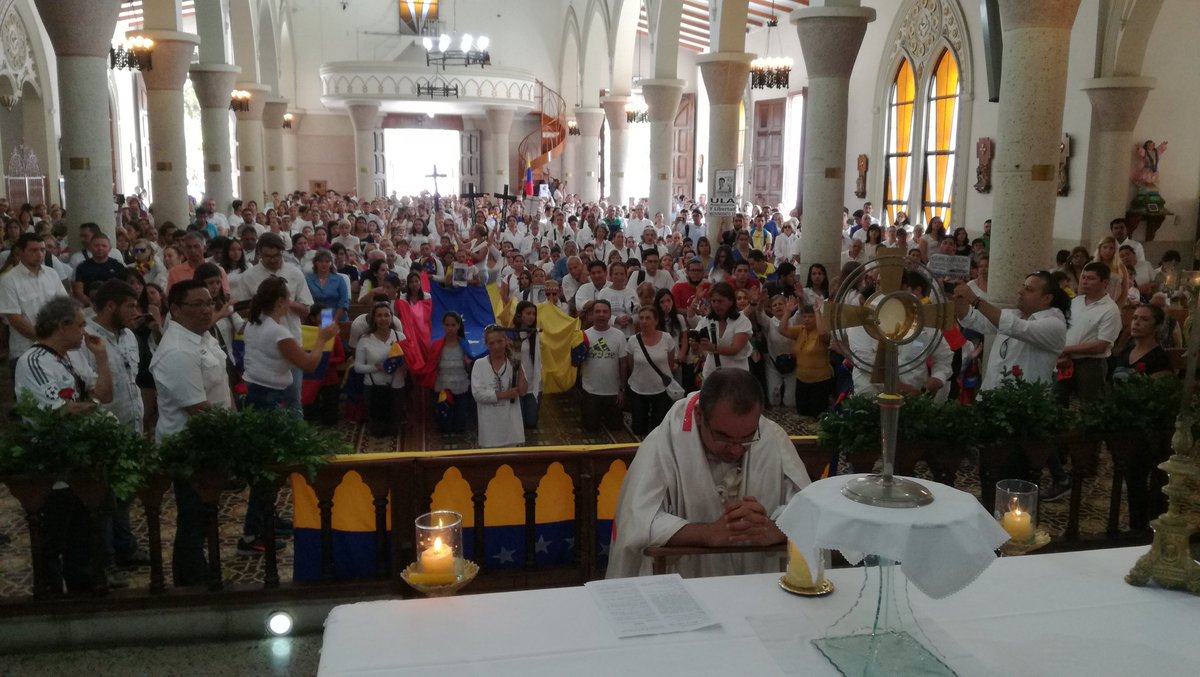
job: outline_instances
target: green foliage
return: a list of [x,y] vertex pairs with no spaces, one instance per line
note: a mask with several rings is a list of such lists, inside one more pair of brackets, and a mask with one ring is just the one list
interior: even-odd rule
[[1047,440],[1068,430],[1072,422],[1070,414],[1057,403],[1052,384],[1027,382],[1019,377],[1005,376],[996,388],[982,393],[979,403],[974,408],[978,439],[987,441],[1010,440],[1036,441]]
[[120,423],[110,414],[98,408],[85,413],[67,413],[64,408],[57,410],[40,407],[30,393],[23,393],[16,408],[21,422],[6,427],[0,437],[0,475],[42,475],[60,479],[82,476],[92,477],[106,483],[118,499],[127,499],[143,486],[147,478],[158,466],[155,446],[141,434]]
[[[898,443],[914,442],[953,441],[964,456],[975,440],[975,425],[969,409],[956,402],[939,403],[924,394],[906,397],[900,410],[897,434]],[[837,412],[825,414],[821,419],[817,435],[819,443],[823,446],[849,453],[881,450],[880,410],[874,396],[858,395],[843,400]]]
[[1107,395],[1100,399],[1084,403],[1080,408],[1079,424],[1082,431],[1091,433],[1136,432],[1151,434],[1170,434],[1174,429],[1175,421],[1179,411],[1182,386],[1178,379],[1171,377],[1154,379],[1142,374],[1133,374],[1121,379],[1115,379]]
[[184,430],[162,441],[163,466],[176,476],[189,477],[201,470],[211,470],[225,473],[234,478],[252,485],[268,484],[274,480],[280,466],[301,466],[311,481],[318,466],[328,462],[333,455],[349,451],[348,446],[337,436],[309,425],[285,409],[264,410],[248,408],[236,412],[225,409],[211,409],[190,418]]

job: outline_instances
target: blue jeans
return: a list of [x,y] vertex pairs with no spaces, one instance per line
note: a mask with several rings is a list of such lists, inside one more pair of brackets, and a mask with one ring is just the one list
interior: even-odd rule
[[[251,408],[267,410],[286,408],[297,418],[303,419],[303,410],[299,406],[299,397],[295,399],[296,407],[291,406],[292,387],[285,389],[274,389],[248,382],[246,405]],[[252,486],[250,491],[243,529],[243,538],[249,540],[262,534],[265,511],[273,508],[257,488]],[[294,382],[296,392],[298,393],[300,380]]]

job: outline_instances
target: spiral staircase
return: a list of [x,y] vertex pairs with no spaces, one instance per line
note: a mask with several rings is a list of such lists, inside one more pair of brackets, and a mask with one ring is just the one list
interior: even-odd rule
[[531,167],[534,182],[548,178],[547,167],[552,160],[560,156],[564,149],[568,134],[567,117],[568,110],[565,101],[558,92],[546,86],[540,79],[537,83],[537,110],[531,113],[539,118],[538,127],[520,141],[518,151],[522,175],[526,167]]

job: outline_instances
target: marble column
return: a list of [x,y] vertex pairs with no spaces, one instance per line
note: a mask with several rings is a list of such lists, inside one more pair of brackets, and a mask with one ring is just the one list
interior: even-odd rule
[[283,161],[284,167],[283,174],[285,187],[287,191],[300,190],[305,190],[307,186],[301,186],[299,182],[298,169],[298,131],[303,115],[303,111],[297,110],[288,111],[292,116],[292,127],[283,129]]
[[[736,170],[739,163],[739,121],[743,97],[747,87],[750,63],[756,56],[743,52],[719,52],[700,55],[697,60],[709,99],[709,110],[708,181],[707,194],[711,199],[715,192],[716,172],[720,170]],[[708,238],[714,241],[721,232],[731,227],[733,217],[712,215],[707,220]],[[741,189],[739,185],[735,190],[735,194],[740,194]]]
[[1089,148],[1085,188],[1083,238],[1089,249],[1094,248],[1099,240],[1110,233],[1109,223],[1112,219],[1124,216],[1131,197],[1130,160],[1134,143],[1132,133],[1150,90],[1156,86],[1156,79],[1148,77],[1108,77],[1088,79],[1082,87],[1092,103],[1092,133]]
[[232,150],[230,144],[230,108],[231,94],[241,68],[223,63],[190,65],[189,73],[201,110],[202,144],[204,160],[205,196],[213,199],[219,209],[227,212],[234,197]]
[[244,202],[255,201],[262,210],[266,202],[264,198],[265,184],[262,115],[263,109],[270,94],[269,88],[257,83],[238,83],[235,88],[250,92],[249,111],[235,111],[237,120],[236,133],[238,165],[240,172],[240,197]]
[[374,136],[378,123],[378,113],[380,106],[379,102],[349,102],[346,107],[351,118],[355,137],[355,177],[356,193],[359,201],[377,198],[376,191],[374,149]]
[[609,204],[618,205],[628,204],[625,183],[625,168],[628,140],[629,123],[625,109],[626,104],[631,100],[629,96],[617,95],[602,97],[601,102],[609,128],[609,142],[608,146],[609,162],[609,179],[607,185],[607,196]]
[[471,117],[471,119],[480,136],[479,145],[480,158],[479,163],[480,180],[476,190],[486,193],[496,192],[494,176],[491,170],[491,156],[493,152],[491,131],[486,116]]
[[996,137],[1000,140],[993,165],[994,197],[989,297],[1002,306],[1015,304],[1019,289],[1030,271],[1053,263],[1052,237],[1056,204],[1058,151],[1061,135],[1071,32],[1080,0],[1045,0],[1033,4],[1024,0],[999,0],[1003,38],[1003,65]]
[[650,128],[650,146],[649,157],[650,173],[648,217],[660,211],[669,219],[672,205],[671,189],[672,175],[673,126],[685,84],[685,80],[671,79],[641,80],[642,91],[647,104]]
[[793,12],[792,23],[796,26],[804,58],[804,66],[809,78],[806,117],[800,253],[802,264],[822,263],[833,275],[840,267],[842,235],[842,212],[846,191],[846,155],[849,81],[868,23],[874,21],[876,14],[872,7],[806,7]]
[[262,119],[263,131],[264,161],[266,169],[266,192],[271,193],[278,193],[282,195],[293,190],[295,186],[285,184],[284,171],[283,132],[282,126],[283,117],[287,110],[288,101],[280,98],[267,99],[264,105]]
[[513,180],[511,175],[512,155],[510,145],[510,133],[514,115],[513,108],[490,107],[485,110],[492,138],[490,149],[491,159],[486,166],[490,166],[493,178],[492,185],[495,192],[503,191],[505,185],[509,185],[508,194],[515,194],[518,186]]
[[577,172],[576,191],[583,202],[596,203],[600,198],[599,185],[599,173],[600,169],[599,152],[600,134],[604,119],[604,110],[597,108],[576,108],[575,115],[580,133],[576,160],[577,164]]
[[184,127],[183,85],[187,77],[192,56],[200,40],[197,35],[165,30],[150,30],[137,33],[154,41],[153,69],[142,71],[147,97],[151,175],[153,194],[153,213],[157,223],[170,221],[181,227],[189,222],[186,145]]
[[78,247],[78,225],[87,222],[97,223],[110,237],[115,237],[116,215],[113,193],[112,141],[108,115],[97,113],[108,109],[108,54],[120,7],[119,3],[88,0],[35,0],[35,4],[55,52],[58,83],[61,134],[59,142],[65,186],[64,200],[72,247]]

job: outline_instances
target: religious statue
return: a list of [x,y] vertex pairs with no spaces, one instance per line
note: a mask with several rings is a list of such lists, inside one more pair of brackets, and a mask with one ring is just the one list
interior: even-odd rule
[[992,185],[991,178],[992,159],[994,147],[994,143],[992,139],[988,137],[982,137],[977,141],[976,148],[976,154],[978,162],[976,173],[977,179],[974,187],[977,192],[985,194],[990,193]]
[[1132,183],[1137,186],[1140,192],[1158,192],[1157,182],[1159,175],[1158,167],[1160,158],[1167,148],[1167,142],[1163,142],[1156,147],[1152,140],[1146,140],[1142,145],[1136,148],[1136,157],[1132,179]]
[[1070,187],[1069,180],[1069,159],[1072,154],[1072,143],[1070,135],[1064,134],[1060,143],[1057,176],[1057,196],[1068,196]]
[[865,199],[867,195],[866,187],[866,183],[868,167],[868,157],[864,153],[857,156],[857,176],[854,194],[861,199]]

